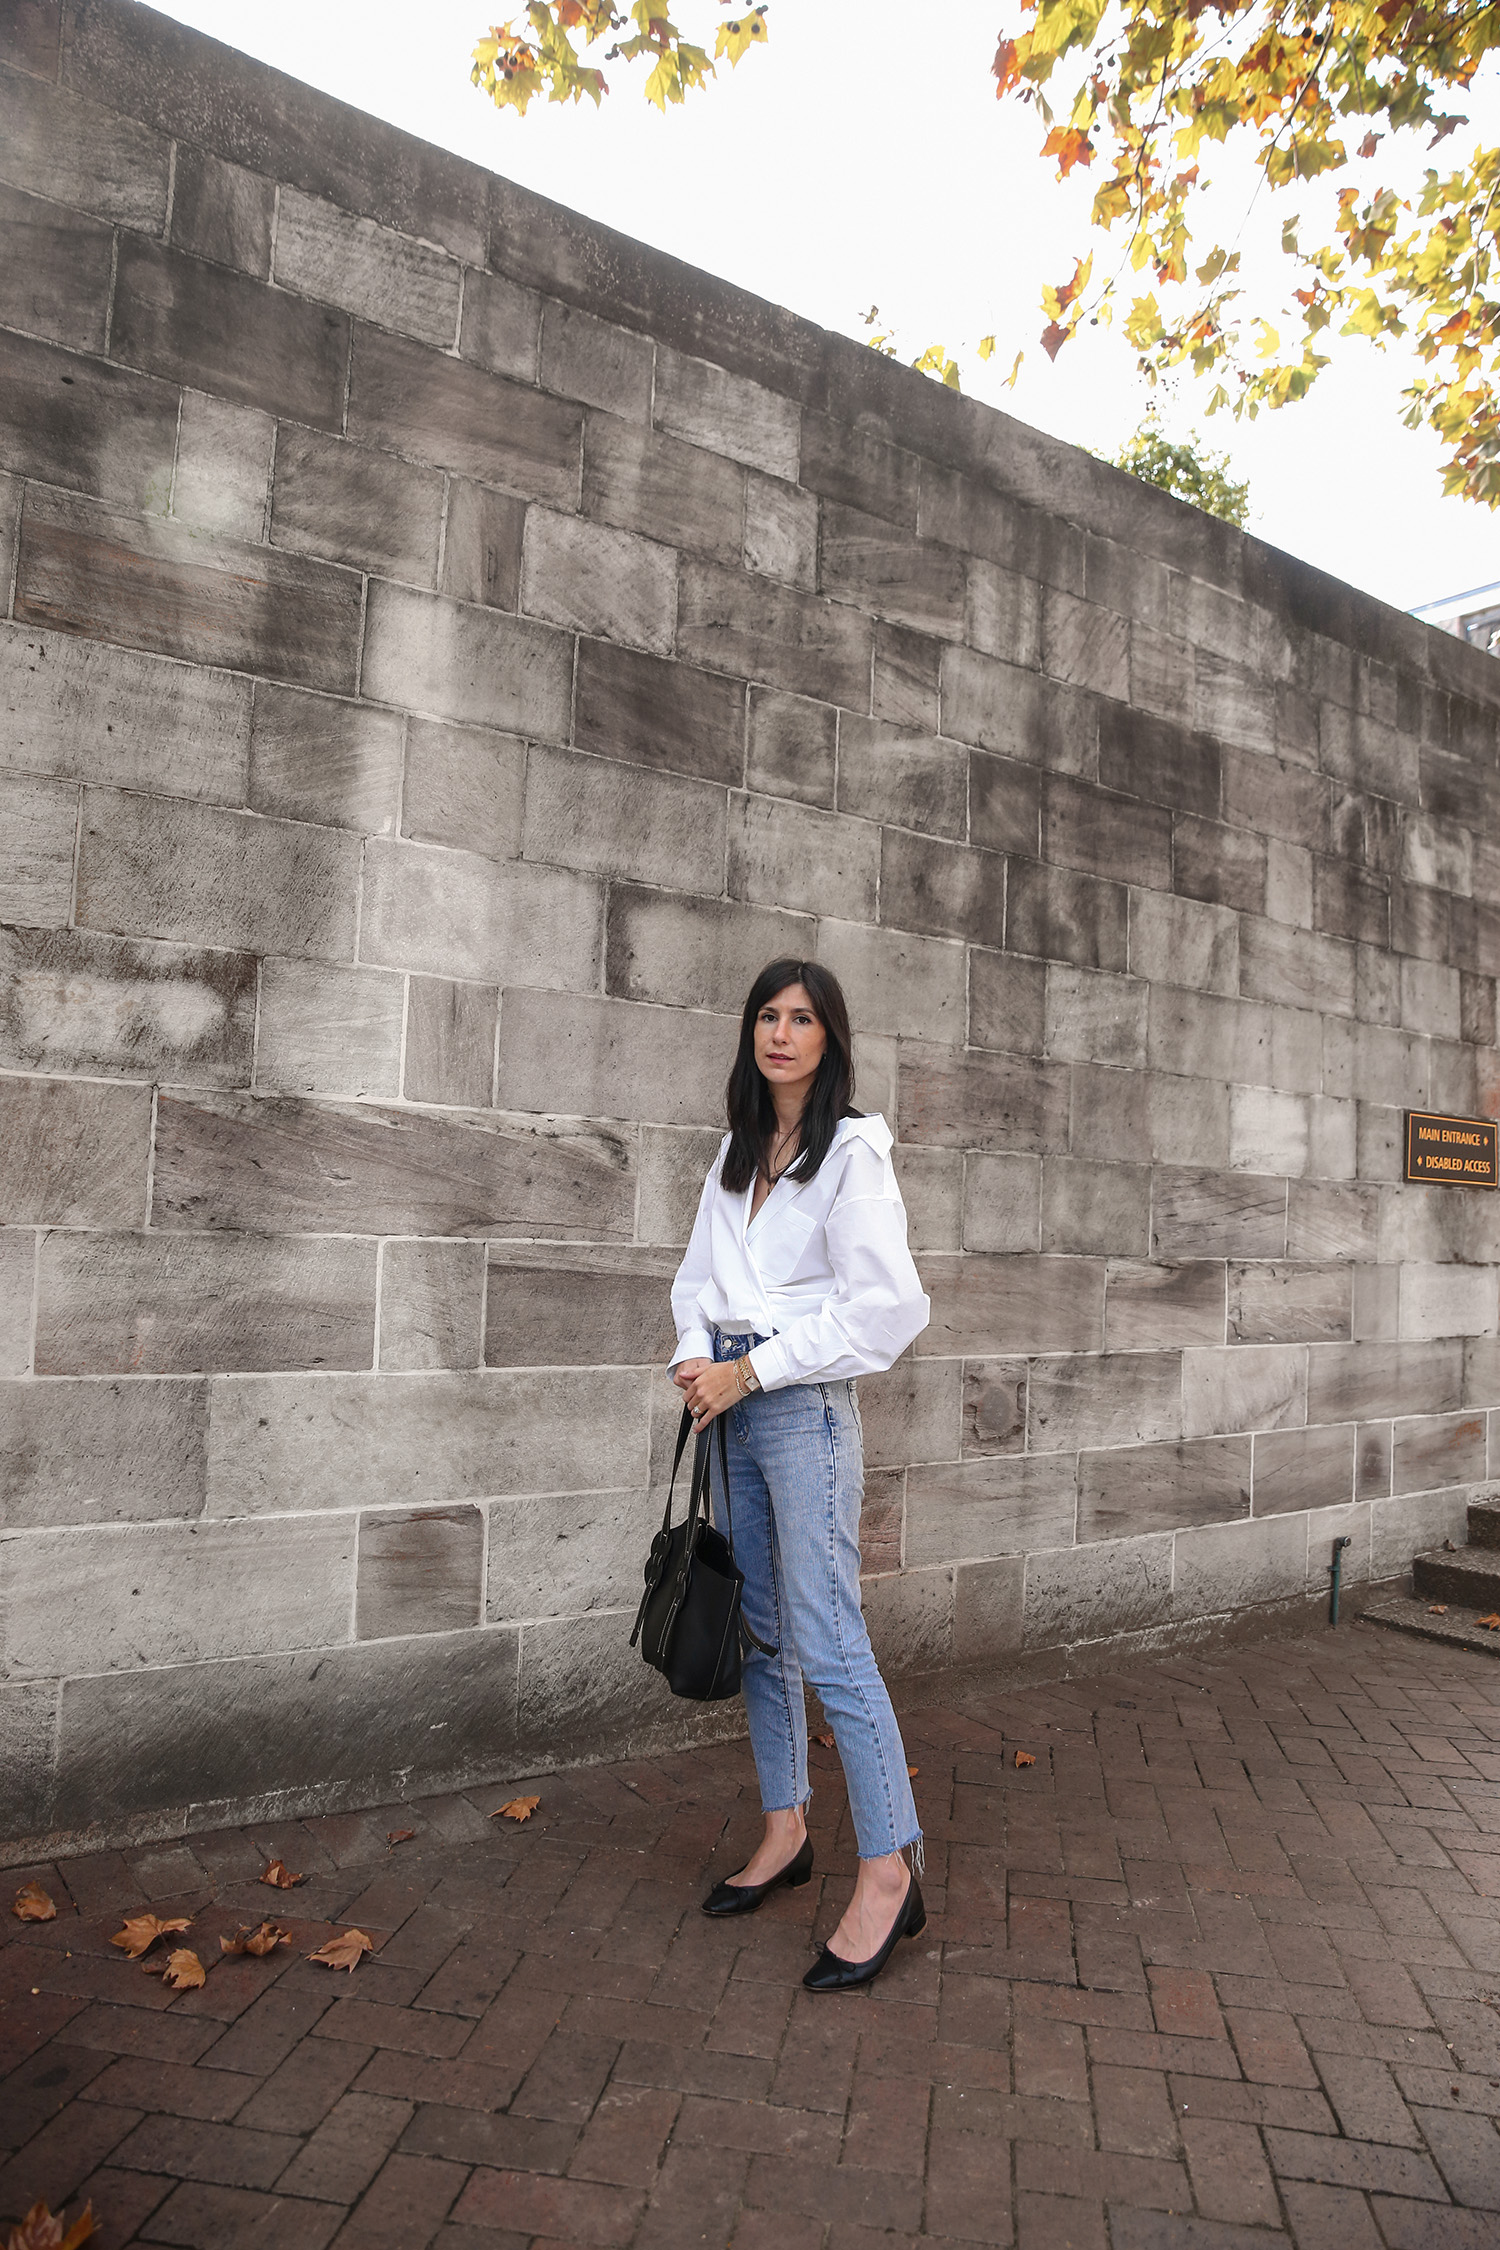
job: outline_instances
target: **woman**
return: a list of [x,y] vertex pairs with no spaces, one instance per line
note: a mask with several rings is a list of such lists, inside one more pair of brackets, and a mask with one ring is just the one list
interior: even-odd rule
[[904,1935],[916,1936],[926,1921],[918,1881],[901,1856],[910,1846],[920,1867],[920,1835],[901,1736],[871,1649],[860,1606],[858,1529],[862,1492],[862,1437],[853,1378],[888,1367],[927,1323],[930,1309],[907,1248],[905,1213],[890,1160],[891,1134],[883,1120],[853,1111],[854,1076],[848,1014],[837,978],[816,963],[784,959],[762,970],[747,997],[727,1097],[730,1130],[706,1179],[691,1240],[671,1292],[678,1341],[671,1368],[700,1429],[725,1414],[733,1531],[746,1622],[768,1649],[751,1646],[744,1661],[744,1693],[765,1818],[765,1835],[747,1866],[712,1891],[703,1908],[714,1916],[752,1912],[778,1884],[801,1885],[811,1877],[803,1674],[818,1692],[844,1764],[860,1859],[853,1899],[804,1983],[814,1991],[868,1984]]

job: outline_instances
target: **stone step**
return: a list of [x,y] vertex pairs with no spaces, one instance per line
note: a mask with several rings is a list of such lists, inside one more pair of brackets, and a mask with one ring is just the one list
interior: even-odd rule
[[1450,1606],[1444,1615],[1433,1615],[1428,1601],[1401,1595],[1375,1597],[1361,1611],[1363,1622],[1500,1658],[1500,1631],[1479,1628],[1477,1611]]
[[1412,1565],[1413,1595],[1427,1602],[1450,1602],[1485,1613],[1500,1610],[1500,1552],[1479,1547],[1462,1547],[1450,1552],[1440,1549],[1416,1556]]
[[1469,1545],[1490,1550],[1500,1549],[1500,1503],[1490,1502],[1470,1503],[1467,1511],[1468,1527]]

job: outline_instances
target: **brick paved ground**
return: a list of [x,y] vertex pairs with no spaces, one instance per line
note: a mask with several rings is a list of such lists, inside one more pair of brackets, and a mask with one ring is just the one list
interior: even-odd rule
[[[351,1816],[249,1828],[37,1870],[63,1908],[50,1926],[4,1921],[1,2116],[11,2156],[0,2174],[0,2214],[91,2195],[107,2250],[126,2241],[254,2250],[524,2250],[527,2242],[692,2250],[890,2250],[915,2237],[1043,2250],[1494,2249],[1500,2218],[1500,1664],[1352,1626],[1200,1661],[1174,1660],[910,1715],[908,1737],[927,1834],[929,1925],[869,1995],[812,1999],[798,1980],[847,1893],[850,1837],[837,1761],[818,1749],[813,1832],[825,1878],[734,1926],[698,1914],[705,1885],[740,1864],[757,1822],[743,1745],[540,1780],[541,1810],[525,1829],[485,1817],[511,1790],[484,1790]],[[190,1913],[205,1962],[226,1928],[286,1906],[295,1949],[213,1966],[205,1988],[174,1997],[106,1943],[124,1911]],[[337,1923],[367,1928],[378,1950],[349,1978],[302,1958]],[[310,1872],[303,1888],[280,1897],[253,1880],[270,1853]]]

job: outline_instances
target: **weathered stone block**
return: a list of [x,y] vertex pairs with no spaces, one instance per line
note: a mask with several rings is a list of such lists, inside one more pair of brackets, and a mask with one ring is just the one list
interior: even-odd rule
[[1250,1501],[1251,1437],[1232,1436],[1080,1454],[1078,1541],[1108,1540],[1248,1516]]
[[800,412],[796,403],[704,360],[691,358],[667,347],[657,347],[653,415],[659,427],[687,441],[793,482],[797,480],[800,448]]
[[736,464],[614,416],[595,414],[588,416],[584,431],[582,503],[585,515],[722,563],[739,564],[742,552],[746,472]]
[[637,1237],[644,1243],[685,1246],[690,1236],[709,1166],[717,1156],[722,1135],[712,1130],[647,1127],[640,1132]]
[[[657,1496],[635,1490],[500,1501],[490,1505],[486,1610],[489,1621],[583,1616],[593,1611],[633,1611],[640,1594],[640,1561],[659,1523]],[[628,1627],[617,1617],[621,1641],[628,1641]]]
[[578,500],[583,416],[579,407],[413,341],[359,325],[355,329],[346,431],[350,438],[379,445],[526,498],[572,507]]
[[1307,1580],[1307,1527],[1304,1519],[1271,1516],[1266,1521],[1191,1529],[1179,1532],[1175,1544],[1172,1614],[1182,1618],[1237,1614],[1257,1605],[1303,1595]]
[[216,264],[232,266],[262,281],[269,278],[276,189],[273,181],[188,142],[179,142],[175,151],[170,236],[175,247]]
[[234,813],[175,800],[89,788],[84,795],[79,861],[77,919],[81,925],[122,933],[271,953],[348,960],[353,952],[359,845],[354,837],[334,830]]
[[236,1234],[55,1234],[43,1238],[39,1260],[36,1365],[38,1374],[175,1374],[236,1369],[368,1367],[374,1341],[375,1245],[356,1241],[280,1241]]
[[1046,969],[1042,962],[974,949],[970,955],[968,1044],[1020,1054],[1040,1054],[1043,1048]]
[[830,706],[758,688],[750,694],[746,779],[752,789],[825,807],[833,806],[838,713]]
[[1391,1491],[1393,1422],[1388,1420],[1361,1425],[1357,1430],[1355,1484],[1357,1500],[1362,1502],[1388,1495]]
[[839,742],[838,806],[842,812],[961,840],[967,832],[968,757],[960,747],[928,734],[845,713],[840,715]]
[[1267,861],[1265,913],[1271,919],[1303,931],[1310,929],[1314,922],[1314,862],[1312,853],[1272,837],[1267,844]]
[[914,728],[934,735],[939,729],[939,677],[943,644],[904,626],[877,619],[875,626],[869,708],[873,717],[901,728]]
[[106,1800],[128,1813],[194,1804],[221,1807],[325,1784],[330,1773],[364,1776],[373,1797],[397,1796],[415,1764],[433,1785],[480,1777],[515,1755],[518,1636],[513,1630],[491,1630],[362,1644],[68,1682],[61,1721],[62,1784],[51,1817],[82,1828]]
[[21,330],[79,350],[103,354],[114,236],[110,227],[35,196],[0,186],[0,226],[4,227],[8,256],[0,274],[0,320],[6,328]]
[[1021,857],[1007,862],[1007,949],[1086,967],[1123,971],[1127,968],[1127,890],[1123,884],[1103,881],[1062,867],[1045,866]]
[[372,840],[367,848],[360,939],[361,953],[367,961],[425,974],[490,983],[518,983],[552,989],[597,990],[602,946],[602,902],[597,884],[571,871],[489,860],[472,853],[447,852],[401,841]]
[[[528,386],[537,380],[542,302],[534,290],[519,286],[504,276],[471,264],[464,278],[464,299],[460,348],[462,357],[498,374],[511,377]],[[554,382],[545,386],[570,398],[586,396]],[[555,305],[548,308],[553,314],[566,309]]]
[[72,910],[74,844],[78,821],[79,791],[72,783],[19,776],[0,776],[0,922],[38,929],[66,926]]
[[1105,1268],[1102,1260],[1018,1255],[995,1257],[966,1254],[959,1258],[928,1255],[921,1270],[933,1305],[930,1325],[917,1342],[918,1355],[993,1356],[1001,1353],[1096,1352],[1101,1343]]
[[158,790],[171,796],[213,799],[236,805],[245,802],[251,695],[248,680],[61,635],[3,626],[0,634],[0,768],[17,767],[67,778]]
[[350,340],[347,315],[131,234],[120,239],[111,324],[111,356],[129,366],[320,429],[339,429]]
[[619,1248],[572,1249],[556,1244],[539,1247],[491,1245],[487,1281],[485,1356],[488,1366],[665,1365],[676,1343],[668,1291],[679,1260],[670,1250]]
[[1149,1248],[1152,1174],[1146,1165],[1102,1163],[1050,1154],[1043,1168],[1041,1248],[1046,1251],[1147,1256]]
[[969,648],[947,647],[942,654],[941,691],[942,731],[956,740],[1058,773],[1092,776],[1097,769],[1098,720],[1095,699],[1045,680],[1023,666],[1011,665]]
[[648,1739],[658,1731],[680,1740],[680,1712],[661,1677],[641,1662],[617,1613],[587,1618],[525,1623],[519,1630],[521,1645],[519,1725],[521,1739],[541,1756],[554,1755],[559,1746],[571,1757],[588,1758],[591,1745],[603,1739]]
[[325,826],[346,827],[377,836],[393,833],[401,791],[402,751],[400,719],[387,712],[262,681],[256,684],[247,801],[255,811]]
[[1042,857],[1050,863],[1162,890],[1171,889],[1172,849],[1172,816],[1164,810],[1111,794],[1065,774],[1047,776],[1042,793]]
[[1297,1261],[1327,1262],[1336,1259],[1373,1259],[1376,1254],[1379,1209],[1373,1189],[1299,1181],[1290,1188],[1288,1218],[1288,1256]]
[[649,422],[655,353],[651,338],[604,321],[577,307],[549,300],[542,307],[540,361],[540,380],[544,388],[639,424]]
[[877,828],[774,798],[736,795],[730,802],[727,874],[730,896],[762,905],[826,913],[850,922],[874,921],[881,878],[881,836]]
[[151,1124],[150,1089],[63,1079],[0,1077],[0,1226],[127,1228],[144,1223]]
[[379,1363],[382,1369],[421,1370],[476,1368],[480,1365],[485,1279],[485,1252],[482,1243],[443,1241],[388,1241],[382,1246],[379,1339]]
[[717,996],[726,1008],[748,988],[766,961],[781,957],[806,958],[814,935],[812,922],[770,909],[684,898],[658,890],[615,884],[610,891],[606,935],[605,989],[618,998],[686,1007],[700,1005],[706,995]]
[[256,1088],[357,1099],[366,1096],[393,1099],[398,1096],[404,1003],[404,979],[381,971],[338,967],[318,962],[268,959],[262,964],[255,1076]]
[[1356,1428],[1351,1424],[1261,1432],[1255,1438],[1253,1468],[1253,1513],[1257,1516],[1325,1509],[1353,1502]]
[[651,1009],[625,1001],[507,990],[502,1001],[498,1080],[500,1099],[508,1108],[554,1116],[638,1119],[650,1123],[709,1126],[720,1124],[723,1091],[738,1032],[737,1018],[681,1010]]
[[1164,1622],[1171,1608],[1173,1540],[1170,1535],[1112,1539],[1108,1545],[1073,1547],[1027,1556],[1022,1637],[1027,1648],[1043,1648],[1103,1640],[1115,1634],[1139,1630]]
[[1489,1338],[1475,1338],[1465,1343],[1463,1369],[1463,1402],[1465,1406],[1500,1406],[1500,1344]]
[[[87,1541],[67,1532],[37,1534],[9,1545],[5,1662],[10,1677],[55,1677],[61,1650],[71,1666],[90,1673],[139,1671],[155,1664],[189,1663],[291,1647],[315,1647],[347,1639],[354,1556],[350,1526],[336,1518],[311,1519],[295,1524],[120,1524],[101,1528]],[[233,1602],[216,1598],[226,1581],[236,1588]]]
[[440,590],[455,600],[513,612],[519,602],[525,507],[519,499],[468,480],[449,478]]
[[[25,1382],[0,1385],[0,1522],[7,1530],[196,1517],[202,1511],[206,1476],[207,1395],[202,1382]],[[26,1308],[29,1325],[31,1291],[29,1266],[26,1276]],[[24,1238],[0,1235],[0,1263],[6,1245]]]
[[1388,877],[1351,866],[1345,861],[1314,857],[1312,919],[1315,926],[1336,936],[1384,948],[1391,942],[1391,897]]
[[461,1504],[445,1508],[365,1513],[359,1518],[355,1636],[361,1641],[458,1630],[481,1621],[483,1606],[484,1522],[480,1508]]
[[1163,1168],[1156,1176],[1153,1204],[1152,1255],[1167,1260],[1224,1256],[1274,1259],[1284,1255],[1286,1228],[1286,1182],[1272,1178]]
[[967,1456],[1020,1453],[1025,1448],[1028,1400],[1028,1364],[1024,1359],[966,1360],[964,1370],[962,1453]]
[[1054,965],[1046,970],[1045,1051],[1054,1059],[1142,1067],[1146,1059],[1147,985],[1124,978],[1103,976],[1090,971]]
[[1130,672],[1131,700],[1139,708],[1172,723],[1192,727],[1195,702],[1193,647],[1136,619],[1131,626]]
[[899,829],[886,829],[881,840],[880,909],[882,924],[956,938],[980,945],[997,946],[1003,941],[1005,861],[1000,855],[914,835]]
[[862,1599],[876,1660],[886,1674],[918,1674],[939,1672],[953,1662],[954,1572],[950,1565],[931,1569],[908,1568],[898,1574],[867,1579],[862,1586]]
[[60,25],[60,0],[15,0],[0,31],[0,60],[6,67],[19,69],[50,83],[57,78]]
[[1368,1342],[1319,1348],[1309,1355],[1309,1422],[1332,1423],[1391,1416],[1453,1412],[1462,1404],[1462,1345],[1456,1341],[1432,1342]]
[[677,553],[627,532],[535,507],[528,510],[522,564],[520,605],[527,614],[576,631],[608,638],[664,656],[673,646],[676,610]]
[[1397,1495],[1483,1480],[1486,1474],[1486,1416],[1481,1410],[1454,1415],[1395,1420],[1393,1435],[1393,1490]]
[[587,1128],[557,1127],[499,1114],[453,1119],[407,1110],[269,1100],[240,1095],[190,1101],[164,1095],[159,1102],[153,1214],[157,1226],[255,1227],[267,1233],[340,1232],[423,1235],[552,1234],[628,1235],[634,1199],[629,1147],[616,1135]]
[[912,533],[856,509],[829,502],[824,505],[819,558],[819,588],[872,614],[954,642],[964,637],[967,586],[963,559],[945,547],[920,542]]
[[684,658],[722,672],[862,710],[869,700],[873,631],[869,620],[848,606],[708,562],[689,558],[683,560],[679,587],[678,646]]
[[53,1791],[61,1682],[52,1681],[14,1683],[0,1689],[0,1795],[7,1808],[7,1825],[15,1837],[43,1834],[47,1826]]
[[580,642],[573,740],[578,748],[649,767],[665,768],[735,786],[744,779],[745,691],[735,683],[602,642]]
[[402,814],[402,832],[415,840],[459,848],[501,861],[516,857],[520,849],[526,766],[525,745],[518,738],[481,729],[456,727],[414,718],[407,728]]
[[1142,1444],[1181,1436],[1183,1424],[1181,1369],[1176,1353],[1135,1354],[1035,1359],[1031,1362],[1027,1428],[1031,1453],[1074,1452],[1086,1447]]
[[1241,990],[1249,997],[1332,1014],[1352,1016],[1355,1006],[1355,948],[1341,941],[1317,937],[1308,931],[1249,916],[1241,922],[1240,941]]
[[83,500],[30,488],[23,516],[15,611],[18,620],[209,664],[261,672],[302,685],[353,692],[360,627],[361,581],[352,572],[270,551],[209,542],[167,521],[125,516]]
[[1270,1086],[1276,1082],[1272,1057],[1273,1016],[1269,1008],[1249,1002],[1159,985],[1151,991],[1149,1010],[1148,1059],[1155,1070],[1246,1085]]
[[961,1667],[1018,1653],[1022,1643],[1025,1564],[1018,1556],[961,1564],[955,1572],[954,1663]]
[[219,950],[197,953],[100,937],[85,931],[0,930],[0,1065],[13,1070],[51,1070],[202,1085],[247,1083],[249,1079],[256,1004],[256,965],[252,956]]
[[1500,1323],[1500,1306],[1496,1302],[1500,1278],[1493,1267],[1410,1264],[1402,1269],[1400,1287],[1400,1336],[1415,1339],[1495,1334]]
[[818,552],[818,508],[816,498],[794,485],[750,471],[746,476],[743,562],[748,570],[810,590],[816,584]]
[[964,1160],[962,1247],[971,1251],[1000,1253],[1041,1250],[1042,1165],[1039,1156],[1022,1154],[969,1154]]
[[1265,913],[1267,896],[1267,846],[1264,838],[1244,830],[1182,813],[1173,820],[1173,889],[1187,896],[1249,914]]
[[556,1375],[526,1371],[415,1373],[399,1379],[246,1380],[214,1385],[210,1410],[208,1509],[215,1516],[428,1505],[516,1493],[579,1493],[647,1484],[647,1379],[635,1371],[581,1369],[567,1377],[574,1411],[559,1415]]
[[[0,468],[129,507],[164,510],[170,489],[180,394],[175,387],[63,352],[52,345],[0,331]],[[69,381],[59,396],[63,376]]]
[[959,1451],[961,1399],[961,1370],[955,1362],[900,1359],[890,1370],[860,1379],[858,1399],[864,1435],[864,1457],[867,1468],[903,1467],[913,1462],[956,1461]]
[[458,262],[432,246],[284,186],[280,190],[275,240],[275,279],[278,287],[340,306],[364,320],[449,350],[457,344],[463,272]]
[[1016,1554],[1071,1545],[1076,1501],[1076,1474],[1073,1459],[1061,1456],[1049,1459],[999,1457],[914,1469],[907,1474],[906,1550],[907,1567]]
[[1398,1269],[1373,1266],[1355,1266],[1354,1277],[1352,1333],[1355,1340],[1395,1340],[1399,1333],[1399,1273]]
[[37,1236],[32,1232],[0,1229],[0,1375],[9,1378],[28,1374],[31,1362]]
[[[1253,829],[1315,851],[1327,850],[1330,831],[1331,784],[1327,776],[1241,749],[1227,748],[1223,753],[1223,817],[1233,826]],[[1217,807],[1192,807],[1212,812]]]
[[1306,1422],[1307,1350],[1290,1344],[1232,1349],[1188,1350],[1182,1359],[1183,1434],[1189,1437],[1299,1427]]
[[572,643],[545,626],[375,580],[370,586],[361,691],[372,699],[462,722],[490,726],[548,741],[567,739],[572,685]]
[[499,992],[495,987],[418,977],[408,979],[403,1092],[408,1101],[484,1109],[492,1100]]
[[1445,1538],[1461,1544],[1466,1536],[1466,1505],[1470,1495],[1461,1486],[1419,1495],[1375,1499],[1371,1505],[1371,1578],[1378,1579],[1394,1576],[1408,1568],[1414,1555],[1442,1545]]
[[726,798],[722,790],[671,774],[656,773],[604,759],[534,748],[529,752],[522,848],[526,858],[716,896],[722,888],[725,844]]
[[993,850],[1035,858],[1041,849],[1041,812],[1042,778],[1035,769],[974,750],[969,756],[969,835],[972,842]]
[[915,1254],[930,1250],[949,1251],[961,1248],[964,1159],[959,1151],[898,1147],[893,1153],[897,1181],[907,1210],[909,1243]]
[[429,587],[435,582],[444,502],[444,479],[438,471],[415,466],[388,453],[316,431],[284,426],[278,436],[270,536],[275,545]]
[[928,1041],[961,1042],[964,1030],[965,1001],[964,948],[949,941],[828,919],[820,922],[817,956],[831,968],[843,984],[852,1019],[863,1032]]
[[808,492],[863,509],[890,522],[916,528],[918,508],[919,462],[913,455],[890,443],[876,431],[803,409],[799,482]]
[[1010,1056],[955,1052],[937,1045],[904,1046],[900,1062],[900,1137],[941,1146],[1050,1153],[1067,1146],[1068,1073],[1058,1066]]
[[1046,588],[1043,609],[1043,669],[1055,679],[1124,701],[1129,695],[1129,628],[1125,618],[1054,587]]
[[[56,201],[129,226],[159,233],[165,216],[170,153],[168,141],[127,115],[81,98],[73,87],[63,90],[36,82],[30,75],[7,75],[0,89],[4,129],[0,129],[0,178]],[[56,22],[51,27],[51,58],[43,65],[40,38],[31,48],[31,59],[20,61],[23,72],[38,66],[48,79],[56,73]]]
[[1104,1316],[1104,1349],[1111,1352],[1185,1349],[1192,1346],[1221,1345],[1225,1340],[1225,1267],[1219,1261],[1176,1264],[1110,1261],[1106,1286]]
[[276,430],[274,418],[254,408],[222,401],[192,389],[183,392],[177,458],[172,487],[172,515],[176,520],[226,539],[258,546],[265,538]]
[[1351,1270],[1346,1264],[1322,1268],[1273,1261],[1228,1267],[1229,1339],[1235,1343],[1339,1342],[1350,1337],[1352,1287]]
[[1259,1086],[1230,1086],[1230,1167],[1265,1174],[1281,1173],[1295,1179],[1308,1171],[1310,1156],[1310,1103],[1305,1095],[1277,1092],[1274,1088]]
[[1034,669],[1041,664],[1041,589],[1036,583],[983,558],[970,557],[966,568],[967,592],[963,638],[971,646],[1004,661]]
[[1172,811],[1216,818],[1220,812],[1221,754],[1217,742],[1122,704],[1101,704],[1098,779],[1107,787]]
[[1273,683],[1253,670],[1218,657],[1213,651],[1200,646],[1195,650],[1192,725],[1226,743],[1263,751],[1275,741],[1276,703]]

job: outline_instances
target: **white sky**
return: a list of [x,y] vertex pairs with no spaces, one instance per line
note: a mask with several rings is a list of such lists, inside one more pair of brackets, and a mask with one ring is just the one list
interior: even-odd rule
[[[1128,348],[1104,330],[1084,335],[1050,365],[1038,346],[1040,283],[1062,277],[1086,241],[1087,175],[1060,187],[1039,155],[1035,115],[994,99],[989,73],[1002,0],[959,0],[941,10],[909,0],[773,0],[770,45],[665,119],[641,99],[636,75],[617,66],[602,110],[534,106],[524,119],[498,112],[468,83],[470,49],[499,11],[486,0],[246,0],[155,0],[168,13],[407,129],[841,332],[863,338],[860,315],[876,302],[909,358],[934,339],[959,352],[968,389],[1036,426],[1097,451],[1113,451],[1139,422],[1148,399]],[[1500,578],[1500,514],[1441,497],[1436,439],[1400,428],[1396,405],[1410,362],[1344,342],[1308,402],[1249,423],[1203,419],[1190,385],[1163,410],[1172,433],[1194,426],[1251,483],[1252,531],[1404,608]],[[1491,68],[1465,105],[1488,139],[1500,134],[1500,71]],[[721,13],[711,0],[679,0],[677,19],[689,33],[710,34]],[[961,347],[994,330],[1000,345],[988,368]],[[1027,357],[1014,393],[999,385],[1021,345]],[[941,22],[937,42],[914,46],[912,26]],[[1277,230],[1289,199],[1262,197]],[[1451,141],[1433,161],[1450,169]],[[1099,264],[1116,252],[1100,237]]]

